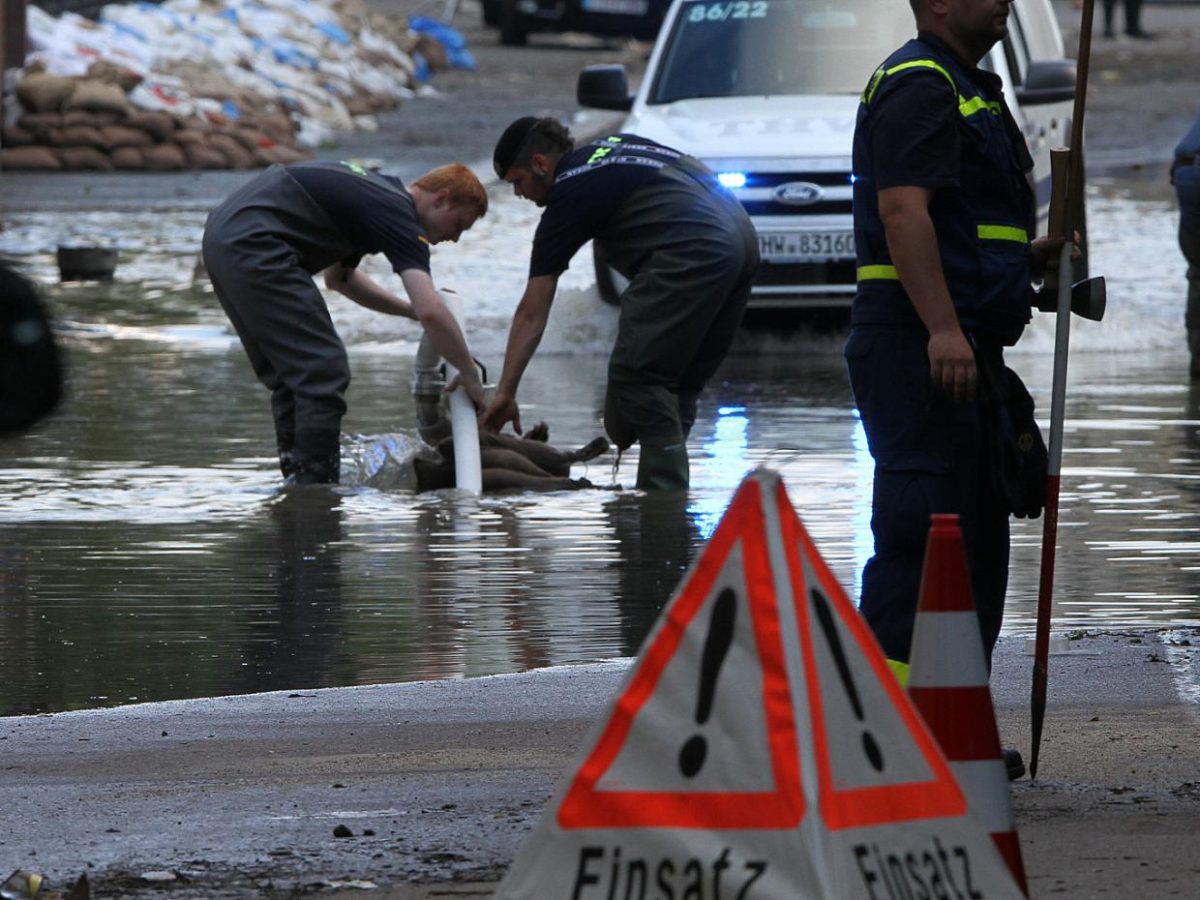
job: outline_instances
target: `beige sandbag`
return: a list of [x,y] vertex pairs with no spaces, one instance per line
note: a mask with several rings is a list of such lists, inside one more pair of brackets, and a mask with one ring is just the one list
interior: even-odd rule
[[176,143],[164,143],[143,148],[146,169],[154,171],[177,171],[186,168],[187,162],[183,149]]
[[44,72],[35,72],[26,75],[17,83],[16,92],[18,99],[25,110],[36,113],[59,111],[66,105],[77,85],[73,79]]
[[213,133],[209,139],[209,146],[221,152],[226,159],[229,168],[241,170],[253,167],[254,163],[252,155],[231,133]]
[[0,150],[0,169],[7,170],[51,171],[63,169],[62,163],[51,148],[43,146],[25,146]]
[[448,56],[444,45],[437,39],[427,34],[422,34],[416,41],[415,50],[425,58],[432,72],[442,71],[448,68]]
[[273,164],[279,164],[286,165],[306,160],[311,158],[311,154],[300,149],[280,144],[270,147],[260,147],[255,154],[255,159],[260,165],[265,166]]
[[100,59],[92,63],[87,70],[87,77],[104,82],[117,85],[126,94],[142,82],[143,77],[137,73],[125,67],[104,59]]
[[171,114],[161,111],[136,111],[123,123],[131,127],[142,130],[159,142],[170,140],[176,129],[175,119]]
[[296,125],[288,115],[280,113],[259,116],[255,124],[266,135],[277,143],[289,142],[294,138],[296,131]]
[[20,127],[28,131],[33,135],[35,143],[47,145],[50,141],[51,130],[63,127],[63,116],[58,113],[25,113],[18,118],[17,123]]
[[64,105],[66,109],[80,109],[115,112],[126,118],[132,113],[133,109],[124,91],[116,85],[93,79],[86,79],[79,82]]
[[123,125],[112,124],[114,125],[106,125],[99,129],[100,135],[106,149],[110,151],[123,147],[143,147],[152,145],[156,142],[152,136],[143,130]]
[[229,134],[241,144],[244,149],[252,154],[267,140],[263,134],[252,127],[240,125]]
[[84,124],[50,130],[50,143],[57,147],[89,147],[107,151],[108,148],[102,137],[100,129]]
[[15,123],[0,126],[0,146],[9,147],[21,147],[33,145],[37,143],[32,132]]
[[195,144],[203,145],[207,143],[209,136],[207,132],[198,130],[193,128],[184,127],[179,130],[173,135],[172,139],[181,145],[185,146]]
[[81,109],[74,109],[62,114],[61,123],[64,127],[84,125],[98,128],[107,123],[111,114],[104,115]]
[[55,151],[62,163],[64,169],[71,171],[109,171],[113,170],[113,164],[107,153],[93,147],[76,146],[78,147],[60,147]]
[[113,149],[110,153],[110,158],[116,170],[140,170],[145,168],[145,159],[142,148],[134,146],[124,146]]
[[193,169],[229,169],[228,160],[220,151],[203,143],[188,143],[182,145],[189,167]]

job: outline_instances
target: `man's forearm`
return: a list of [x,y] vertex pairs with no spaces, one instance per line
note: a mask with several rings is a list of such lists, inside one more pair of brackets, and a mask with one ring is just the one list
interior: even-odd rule
[[945,280],[934,226],[928,215],[913,214],[902,217],[895,217],[888,222],[886,230],[888,249],[902,285],[915,310],[931,335],[961,328]]

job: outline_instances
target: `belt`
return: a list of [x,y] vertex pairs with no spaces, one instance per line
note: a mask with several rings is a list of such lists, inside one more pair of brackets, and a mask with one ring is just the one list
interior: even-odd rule
[[1195,154],[1176,155],[1174,168],[1193,166],[1197,164],[1197,155]]

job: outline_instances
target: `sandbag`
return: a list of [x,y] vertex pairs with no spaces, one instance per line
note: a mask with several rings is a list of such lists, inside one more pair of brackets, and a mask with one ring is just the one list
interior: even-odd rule
[[123,146],[114,148],[109,154],[114,168],[121,171],[134,170],[141,170],[146,167],[145,158],[142,148],[135,146]]
[[125,120],[124,124],[130,127],[139,129],[150,135],[155,141],[162,142],[170,140],[176,129],[176,125],[174,117],[168,113],[156,111],[136,111]]
[[103,139],[100,129],[86,125],[76,125],[50,130],[50,143],[56,147],[90,147],[107,151],[108,147]]
[[37,143],[32,132],[15,123],[0,126],[0,145],[7,147],[21,147],[33,145]]
[[189,168],[198,169],[215,170],[229,168],[228,161],[220,151],[204,143],[188,143],[182,145],[188,164]]
[[134,111],[124,91],[116,85],[93,79],[86,79],[77,83],[75,89],[63,105],[67,109],[84,109],[94,111],[106,111],[118,113],[127,118]]
[[153,171],[176,171],[183,170],[187,165],[187,159],[180,145],[173,143],[164,143],[143,148],[146,169]]
[[260,165],[265,166],[276,164],[286,165],[306,160],[312,157],[310,153],[288,146],[280,144],[271,147],[260,147],[254,154],[255,161]]
[[209,138],[208,132],[198,130],[194,128],[183,127],[176,132],[171,138],[182,146],[186,146],[195,144],[202,145],[206,144]]
[[229,168],[241,170],[253,167],[254,163],[252,155],[232,134],[224,133],[215,133],[209,137],[209,145],[223,154],[227,161]]
[[248,152],[252,154],[261,146],[265,139],[264,135],[251,127],[239,126],[229,133]]
[[144,80],[142,76],[132,70],[105,59],[95,60],[88,68],[86,77],[118,86],[126,94]]
[[0,150],[0,169],[9,170],[42,171],[57,171],[62,169],[63,165],[54,150],[46,146],[23,146]]
[[18,118],[17,124],[31,134],[35,143],[42,144],[49,144],[52,130],[63,127],[63,118],[61,113],[25,113]]
[[140,147],[151,146],[156,140],[143,130],[122,125],[104,125],[99,131],[104,147],[109,151],[123,147]]
[[60,147],[54,151],[61,161],[65,170],[72,171],[109,171],[113,170],[113,164],[107,153],[94,147],[77,146],[75,147]]
[[23,109],[35,113],[60,111],[64,107],[78,85],[73,79],[44,72],[35,72],[24,76],[17,85],[16,90],[17,97]]

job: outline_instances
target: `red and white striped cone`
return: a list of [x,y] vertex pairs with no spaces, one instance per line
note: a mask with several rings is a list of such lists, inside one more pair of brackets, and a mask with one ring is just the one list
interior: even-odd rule
[[929,533],[910,656],[908,692],[941,747],[967,799],[971,813],[987,828],[1025,896],[1029,896],[1012,808],[1008,776],[1002,754],[991,695],[981,633],[972,594],[964,545],[957,514],[934,514]]

